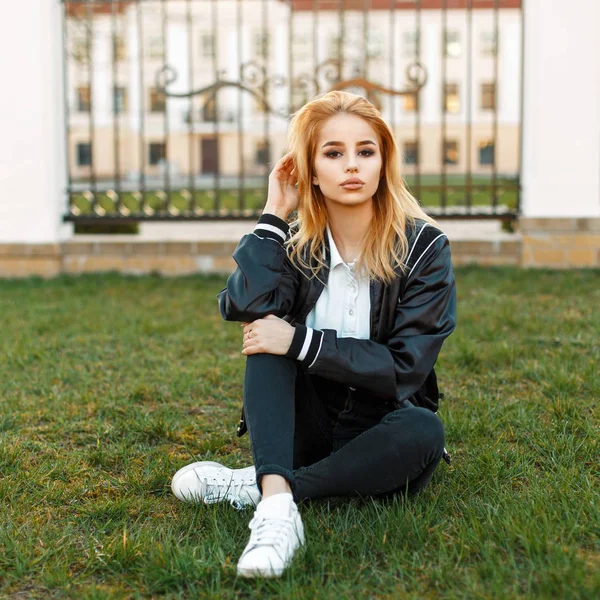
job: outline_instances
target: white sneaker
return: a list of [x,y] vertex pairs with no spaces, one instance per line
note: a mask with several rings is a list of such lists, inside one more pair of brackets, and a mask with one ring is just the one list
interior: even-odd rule
[[260,501],[261,495],[256,483],[255,470],[254,466],[241,469],[232,469],[225,467],[219,463],[210,461],[201,461],[187,465],[176,472],[172,479],[171,486],[172,491],[176,497],[183,501],[195,503],[202,502],[206,504],[211,504],[222,501],[229,501],[236,509],[242,509],[248,506],[256,506]]
[[244,577],[276,577],[281,576],[284,570],[291,562],[297,548],[305,543],[303,524],[298,510],[291,493],[280,493],[262,500],[258,505],[254,516],[249,525],[251,532],[250,539],[238,562],[237,573]]

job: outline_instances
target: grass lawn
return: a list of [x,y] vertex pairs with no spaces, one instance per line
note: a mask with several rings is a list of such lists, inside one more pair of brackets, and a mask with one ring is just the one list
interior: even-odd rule
[[242,391],[244,362],[239,325],[221,321],[215,295],[224,286],[225,277],[131,278],[115,275],[0,282],[0,598],[328,598],[542,598],[587,599],[600,597],[600,492],[598,399],[600,395],[600,272],[458,268],[459,326],[443,350],[437,369],[446,397],[439,412],[447,431],[447,445],[454,458],[451,468],[442,462],[426,492],[409,501],[327,500],[302,507],[308,546],[281,580],[248,581],[236,578],[234,565],[247,540],[250,513],[237,513],[229,505],[195,506],[179,503],[169,492],[170,477],[179,467],[195,459],[219,460],[236,467],[250,464],[249,438],[234,437]]

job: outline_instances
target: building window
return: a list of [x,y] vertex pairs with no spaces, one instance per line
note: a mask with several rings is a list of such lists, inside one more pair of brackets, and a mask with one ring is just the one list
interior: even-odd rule
[[201,36],[201,54],[202,58],[210,59],[215,56],[214,39],[214,35],[210,33],[203,33]]
[[446,57],[455,58],[460,56],[462,51],[460,39],[460,33],[457,31],[446,31],[444,37],[444,43],[445,55]]
[[443,147],[443,163],[447,165],[457,165],[459,160],[458,149],[458,142],[454,140],[445,140]]
[[496,110],[496,83],[482,83],[481,86],[481,110]]
[[152,166],[156,166],[162,161],[166,161],[166,143],[162,142],[153,142],[149,144],[149,164]]
[[164,60],[165,54],[164,40],[162,36],[154,36],[149,39],[148,48],[148,54],[151,59],[155,59]]
[[91,143],[87,142],[83,143],[77,143],[77,165],[81,167],[84,166],[92,166],[92,148]]
[[127,111],[128,99],[127,93],[127,89],[123,87],[115,87],[113,90],[113,110],[115,114],[120,114]]
[[409,165],[417,165],[419,162],[419,143],[416,141],[404,141],[404,164]]
[[490,140],[484,140],[479,143],[479,164],[483,166],[484,165],[493,165],[495,157],[495,143]]
[[77,110],[80,112],[90,112],[91,108],[91,91],[89,86],[81,86],[77,88],[76,93]]
[[448,113],[456,113],[460,112],[460,105],[459,88],[458,84],[452,83],[446,83],[444,90],[444,111]]
[[419,93],[411,93],[403,95],[403,110],[406,112],[415,112],[419,110]]
[[270,160],[270,148],[268,142],[262,140],[257,142],[256,147],[255,157],[255,161],[257,165],[265,165],[269,164]]
[[150,88],[150,112],[164,112],[166,109],[166,96],[161,92],[155,88]]
[[126,59],[126,48],[125,41],[123,37],[118,35],[113,38],[113,52],[114,60],[121,61]]
[[78,37],[73,39],[72,46],[72,55],[76,62],[81,63],[87,63],[89,55],[90,49],[89,39],[82,37]]
[[208,99],[206,103],[202,108],[202,120],[205,122],[217,122],[217,109],[216,98],[217,97],[213,96]]
[[403,56],[410,58],[417,56],[418,52],[419,38],[419,31],[409,31],[403,33]]
[[498,50],[497,36],[495,31],[484,31],[481,35],[481,52],[482,56],[494,56],[497,54]]
[[254,55],[260,57],[269,55],[269,45],[270,47],[269,33],[265,31],[255,31],[254,36]]

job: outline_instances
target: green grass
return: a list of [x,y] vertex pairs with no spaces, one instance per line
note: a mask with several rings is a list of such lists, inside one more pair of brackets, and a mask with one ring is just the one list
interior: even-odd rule
[[224,277],[130,278],[115,275],[0,282],[0,524],[0,597],[5,598],[356,598],[592,598],[600,595],[600,492],[598,399],[600,395],[600,271],[561,272],[471,268],[457,270],[460,324],[442,351],[438,371],[446,397],[439,411],[447,429],[447,445],[454,458],[452,468],[442,463],[424,493],[408,501],[339,500],[318,502],[301,508],[309,545],[280,581],[246,581],[235,577],[235,563],[247,540],[250,513],[236,513],[229,505],[193,506],[178,502],[169,491],[170,477],[179,467],[195,459],[217,459],[237,468],[251,462],[248,437],[237,439],[234,432],[242,394],[244,363],[239,325],[221,321],[214,296],[224,285]]

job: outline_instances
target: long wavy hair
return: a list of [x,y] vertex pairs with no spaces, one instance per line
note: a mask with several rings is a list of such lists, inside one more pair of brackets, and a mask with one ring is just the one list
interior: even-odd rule
[[408,251],[406,228],[419,219],[436,224],[422,209],[417,201],[408,191],[400,172],[400,155],[392,132],[375,106],[362,96],[343,91],[332,91],[315,98],[300,108],[292,117],[288,132],[287,151],[292,153],[297,173],[299,201],[297,216],[290,224],[292,235],[286,242],[286,251],[294,267],[308,269],[316,278],[324,265],[324,255],[326,227],[328,221],[325,200],[320,188],[312,183],[318,136],[322,126],[326,120],[340,113],[355,115],[367,121],[377,133],[380,139],[382,156],[382,176],[377,190],[373,197],[373,213],[370,227],[361,244],[361,256],[357,263],[357,270],[364,276],[378,279],[389,285],[398,274],[397,268],[404,272]]

